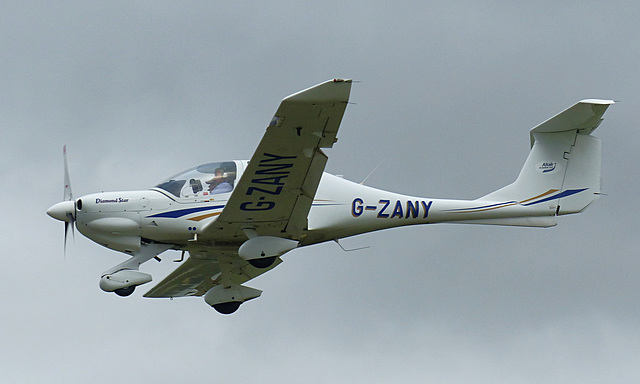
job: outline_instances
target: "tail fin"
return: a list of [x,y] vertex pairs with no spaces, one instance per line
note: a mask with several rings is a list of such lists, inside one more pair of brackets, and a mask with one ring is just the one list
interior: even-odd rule
[[532,129],[530,133],[532,148],[523,168],[515,182],[483,197],[479,200],[506,201],[514,201],[524,206],[543,204],[555,207],[557,215],[577,213],[582,211],[598,198],[600,191],[601,165],[601,144],[599,139],[590,135],[599,125],[606,110],[614,101],[590,99],[583,100]]

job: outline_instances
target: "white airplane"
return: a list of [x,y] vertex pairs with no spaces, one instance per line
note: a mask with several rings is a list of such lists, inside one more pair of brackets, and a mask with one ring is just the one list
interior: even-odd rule
[[[137,286],[152,281],[151,275],[139,271],[140,265],[168,250],[183,251],[182,264],[143,296],[166,298],[203,295],[205,301],[223,315],[235,312],[242,303],[260,296],[262,291],[242,285],[282,263],[281,256],[293,249],[393,227],[447,222],[534,227],[556,226],[556,216],[581,212],[597,198],[600,192],[601,142],[590,134],[598,127],[611,100],[583,100],[530,130],[531,151],[516,181],[476,200],[450,200],[408,196],[369,187],[323,172],[328,158],[321,148],[331,148],[337,140],[337,132],[349,99],[352,80],[334,79],[293,94],[282,101],[250,161],[226,161],[204,164],[175,175],[148,190],[89,194],[77,199],[72,198],[65,148],[64,155],[64,201],[54,205],[47,212],[51,217],[65,222],[65,244],[69,225],[97,243],[128,255],[127,260],[103,273],[99,285],[105,291],[128,297]],[[190,256],[184,261],[185,250]]]

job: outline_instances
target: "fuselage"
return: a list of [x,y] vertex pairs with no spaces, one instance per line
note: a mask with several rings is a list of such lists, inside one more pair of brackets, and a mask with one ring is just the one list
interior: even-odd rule
[[[463,222],[491,224],[491,220],[498,220],[516,217],[553,217],[555,206],[551,204],[524,205],[514,201],[447,200],[408,196],[361,185],[324,172],[308,216],[308,227],[298,240],[301,246],[314,244],[387,228],[409,225],[445,222]],[[199,180],[198,187],[192,187],[196,178],[190,178],[191,186],[184,184],[189,193],[178,192],[175,177],[150,190],[96,193],[84,196],[76,200],[76,222],[78,230],[88,238],[109,248],[129,253],[139,251],[141,241],[171,244],[178,250],[197,243],[216,247],[216,239],[208,237],[203,229],[218,217],[226,205],[232,191],[214,194],[203,189]],[[240,179],[247,161],[235,161],[234,178]]]

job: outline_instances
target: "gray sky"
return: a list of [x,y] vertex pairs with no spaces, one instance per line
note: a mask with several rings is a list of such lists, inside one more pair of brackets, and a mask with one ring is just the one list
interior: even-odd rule
[[[636,114],[640,109],[640,9],[634,1],[501,2],[453,1],[387,3],[334,1],[258,3],[154,0],[94,2],[3,1],[0,5],[0,124],[2,128],[2,191],[3,275],[0,281],[0,381],[27,383],[197,382],[416,383],[587,383],[640,381],[640,274],[637,189],[639,135]],[[265,293],[230,316],[221,316],[199,299],[153,300],[140,297],[151,284],[125,299],[101,292],[97,283],[102,272],[125,258],[78,235],[63,257],[63,225],[45,215],[45,210],[63,198],[62,146],[67,143],[73,190],[76,196],[104,190],[144,189],[179,171],[207,161],[249,158],[282,97],[333,77],[356,78],[337,144],[329,153],[328,171],[359,182],[382,161],[366,184],[422,197],[478,198],[514,180],[529,150],[528,129],[583,98],[608,98],[622,101],[609,109],[596,135],[603,140],[603,197],[583,214],[563,217],[554,229],[531,229],[445,225],[394,229],[343,240],[346,247],[372,246],[366,250],[344,254],[334,243],[292,251],[281,266],[249,283]],[[176,267],[168,253],[162,263],[150,262],[141,268],[159,281]]]

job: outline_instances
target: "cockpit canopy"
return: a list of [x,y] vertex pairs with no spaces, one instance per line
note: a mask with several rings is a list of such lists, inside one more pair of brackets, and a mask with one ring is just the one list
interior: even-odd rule
[[232,161],[219,162],[203,164],[180,173],[157,185],[156,187],[168,192],[174,196],[180,198],[191,198],[230,192],[233,190],[237,174],[237,170],[236,163]]

